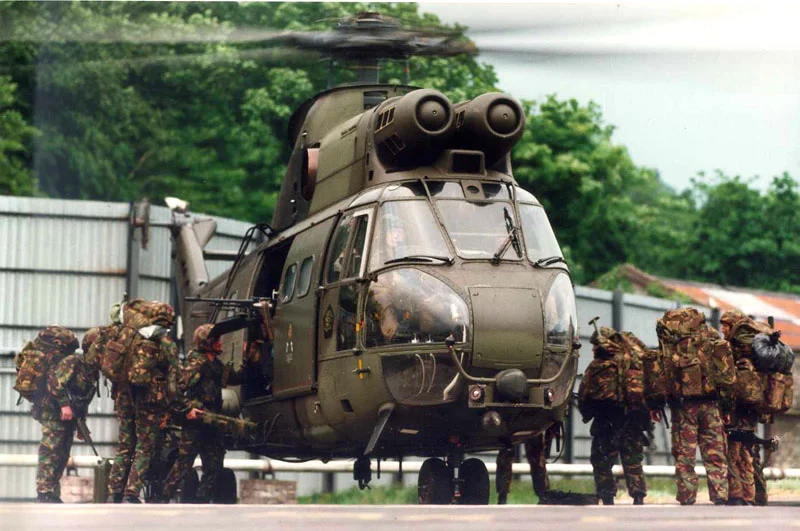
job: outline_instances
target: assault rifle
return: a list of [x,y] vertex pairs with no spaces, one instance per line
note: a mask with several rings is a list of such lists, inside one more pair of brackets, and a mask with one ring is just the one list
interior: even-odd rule
[[274,337],[271,319],[272,299],[264,297],[255,297],[247,299],[206,298],[193,297],[185,297],[186,302],[193,303],[199,302],[213,305],[219,310],[231,310],[238,311],[237,315],[217,322],[211,332],[210,337],[220,337],[225,334],[247,328],[266,340],[272,341]]
[[[81,438],[90,445],[94,453],[98,457],[100,457],[91,437],[91,433],[86,423],[87,405],[84,405],[84,401],[76,399],[71,391],[67,388],[67,394],[73,414],[80,437]],[[93,395],[95,391],[94,388],[89,396]]]
[[753,431],[735,429],[727,430],[729,442],[739,442],[750,445],[762,445],[767,451],[776,452],[779,447],[780,439],[776,436],[774,436],[770,439],[759,438]]

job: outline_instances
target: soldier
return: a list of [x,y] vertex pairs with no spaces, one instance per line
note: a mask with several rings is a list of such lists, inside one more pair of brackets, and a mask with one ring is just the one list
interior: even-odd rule
[[641,360],[637,359],[621,334],[609,327],[601,327],[592,334],[594,359],[587,368],[579,388],[579,409],[585,423],[593,419],[591,428],[592,442],[590,458],[593,467],[597,497],[605,505],[613,505],[617,489],[612,468],[619,455],[622,464],[628,491],[635,505],[642,505],[647,493],[642,466],[644,446],[647,440],[643,432],[650,428],[650,419],[644,400],[644,387]]
[[96,381],[96,369],[92,370],[82,357],[72,353],[78,346],[77,338],[70,330],[59,326],[51,326],[40,332],[35,343],[41,351],[56,350],[53,361],[60,358],[56,363],[52,363],[47,371],[45,389],[42,398],[34,403],[33,416],[42,424],[42,438],[40,443],[37,476],[37,503],[61,503],[59,483],[69,457],[75,428],[75,415],[68,391],[75,391],[80,396],[88,396],[90,401],[94,391],[93,385]]
[[[546,504],[548,500],[548,494],[550,489],[546,466],[547,462],[546,450],[550,445],[553,438],[553,430],[557,425],[549,429],[524,443],[526,457],[530,467],[533,489],[539,499],[539,504]],[[513,475],[512,468],[515,453],[512,445],[500,450],[497,457],[496,486],[498,494],[498,504],[502,505],[506,503]]]
[[[109,503],[122,503],[136,445],[135,410],[129,386],[124,380],[112,381],[111,395],[114,401],[114,411],[117,418],[119,427],[117,452],[114,458],[108,479]],[[111,310],[110,315],[112,323],[104,332],[104,349],[112,339],[116,339],[122,332],[123,327],[129,328],[128,333],[134,333],[137,326],[143,326],[148,324],[138,312],[128,311],[128,322],[123,326],[123,306],[117,303]],[[140,320],[135,323],[130,322],[135,318]]]
[[144,308],[152,324],[138,329],[130,346],[127,376],[128,387],[133,404],[134,413],[135,447],[123,495],[123,503],[141,503],[140,495],[155,447],[160,420],[177,394],[178,362],[176,346],[168,334],[168,330],[174,322],[174,311],[170,305],[162,303],[151,303]]
[[717,403],[720,389],[732,385],[735,377],[730,349],[727,343],[708,329],[703,313],[691,308],[667,311],[657,324],[657,330],[664,354],[664,362],[668,385],[668,399],[672,413],[672,449],[676,470],[677,499],[681,505],[693,505],[696,500],[698,479],[694,469],[698,442],[706,470],[710,499],[716,505],[726,504],[728,497],[728,471],[726,459],[726,441],[720,411]]
[[197,455],[201,457],[203,473],[197,494],[198,501],[207,503],[211,501],[216,481],[222,469],[225,452],[222,436],[213,428],[200,422],[206,413],[217,414],[222,410],[222,389],[230,384],[237,385],[242,382],[245,371],[244,365],[234,372],[230,366],[225,366],[218,358],[222,351],[222,345],[219,337],[209,336],[215,324],[204,324],[195,330],[193,338],[193,348],[187,357],[181,380],[181,389],[185,397],[176,413],[187,420],[181,433],[178,458],[170,471],[163,494],[168,498],[173,498],[177,495],[185,475],[191,468]]

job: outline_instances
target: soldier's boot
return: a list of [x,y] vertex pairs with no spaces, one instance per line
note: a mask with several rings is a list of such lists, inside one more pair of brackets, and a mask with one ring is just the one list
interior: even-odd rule
[[122,503],[124,497],[123,493],[112,493],[108,496],[107,500],[107,503],[112,503],[117,504]]
[[749,504],[744,500],[740,498],[729,498],[729,499],[726,504],[730,506],[745,506]]
[[37,493],[36,503],[63,503],[59,496],[52,492],[45,492],[41,493]]
[[605,495],[600,498],[600,501],[601,499],[603,505],[614,505],[614,497],[609,495]]
[[633,497],[633,505],[644,505],[644,496],[642,495],[637,495]]
[[507,504],[507,493],[498,493],[498,505],[503,505]]
[[727,500],[715,500],[714,499],[713,504],[718,506],[727,505]]
[[140,504],[142,503],[139,497],[138,497],[134,495],[125,495],[122,500],[123,505],[124,504]]

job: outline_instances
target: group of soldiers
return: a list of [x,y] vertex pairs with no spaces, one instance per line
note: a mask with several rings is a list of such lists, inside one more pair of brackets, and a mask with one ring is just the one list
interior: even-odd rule
[[18,372],[15,387],[22,397],[32,402],[33,416],[42,426],[37,475],[37,503],[61,503],[59,483],[69,458],[73,438],[77,427],[79,440],[90,438],[85,423],[89,402],[100,393],[98,383],[101,372],[112,383],[111,394],[119,427],[118,449],[108,477],[108,501],[116,503],[140,503],[145,483],[153,474],[151,463],[169,429],[179,425],[178,454],[160,491],[151,501],[181,501],[183,480],[199,454],[204,471],[194,502],[210,502],[215,483],[221,471],[225,451],[222,434],[217,430],[222,406],[222,388],[229,384],[239,384],[245,365],[236,370],[218,360],[222,350],[220,338],[213,335],[214,324],[201,325],[194,333],[192,349],[182,364],[175,343],[169,333],[175,319],[174,309],[166,303],[137,299],[115,305],[110,312],[111,323],[87,331],[80,346],[83,353],[76,352],[79,344],[75,334],[62,326],[49,326],[39,332],[35,340],[28,343],[15,360]]
[[[741,313],[729,310],[721,316],[719,332],[708,325],[703,314],[691,307],[668,311],[657,323],[659,349],[649,349],[635,335],[605,327],[596,328],[591,338],[593,359],[584,374],[578,393],[578,408],[585,422],[591,422],[592,443],[590,457],[595,481],[596,503],[613,504],[618,487],[611,468],[620,459],[628,492],[634,504],[643,505],[647,492],[643,471],[644,448],[652,443],[654,423],[664,420],[664,408],[668,405],[671,413],[671,445],[676,471],[677,500],[682,506],[696,503],[698,481],[695,466],[698,445],[706,469],[710,500],[717,505],[767,505],[767,491],[760,449],[775,450],[778,441],[760,439],[756,434],[759,423],[772,423],[774,414],[787,411],[792,403],[791,350],[778,340],[780,332]],[[549,490],[546,467],[547,450],[556,431],[552,429],[526,443],[526,454],[530,464],[534,490],[542,503],[563,503],[563,493]],[[511,480],[512,447],[498,454],[497,485],[499,503],[505,503]]]

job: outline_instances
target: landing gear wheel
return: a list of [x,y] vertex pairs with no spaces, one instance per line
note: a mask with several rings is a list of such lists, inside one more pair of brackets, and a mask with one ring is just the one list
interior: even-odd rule
[[195,503],[197,500],[197,493],[199,485],[199,479],[197,471],[194,469],[190,469],[185,475],[182,483],[180,503]]
[[235,474],[230,468],[224,468],[220,473],[214,487],[213,502],[220,504],[235,504],[237,499],[237,483]]
[[442,505],[451,504],[454,491],[450,473],[447,466],[444,461],[438,458],[429,458],[423,462],[419,475],[418,482],[418,498],[419,504],[433,504]]
[[460,493],[459,504],[468,505],[486,505],[489,503],[490,491],[490,483],[488,471],[483,461],[476,458],[471,458],[464,461],[459,468]]

